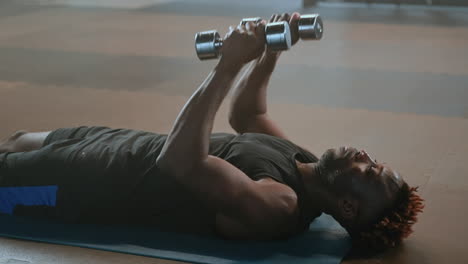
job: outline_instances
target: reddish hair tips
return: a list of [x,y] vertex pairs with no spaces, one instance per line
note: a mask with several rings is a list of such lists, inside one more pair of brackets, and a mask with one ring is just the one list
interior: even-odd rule
[[417,222],[417,215],[422,212],[424,207],[423,200],[417,193],[418,187],[409,187],[407,183],[404,183],[395,202],[395,206],[389,210],[385,216],[368,230],[358,233],[358,239],[360,244],[367,247],[378,250],[394,247],[398,245],[413,232],[412,226]]

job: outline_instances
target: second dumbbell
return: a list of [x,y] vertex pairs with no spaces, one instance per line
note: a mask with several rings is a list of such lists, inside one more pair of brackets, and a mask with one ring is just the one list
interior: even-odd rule
[[[223,40],[219,34],[216,30],[200,32],[195,35],[195,48],[199,59],[202,60],[214,59],[218,58],[220,54],[219,52],[223,44]],[[291,46],[291,34],[289,24],[284,21],[279,22],[270,23],[265,26],[265,32],[266,44],[271,50],[276,51],[288,50]]]
[[[323,22],[319,14],[305,14],[300,16],[299,20],[297,22],[297,29],[299,36],[302,40],[321,40],[323,33]],[[262,21],[262,18],[258,17],[252,18],[245,18],[239,23],[244,26],[247,22],[251,22],[258,23]]]

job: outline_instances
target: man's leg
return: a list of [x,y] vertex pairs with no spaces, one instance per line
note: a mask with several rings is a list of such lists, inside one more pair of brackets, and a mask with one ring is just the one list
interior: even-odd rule
[[16,132],[8,138],[0,143],[0,153],[9,152],[23,152],[37,150],[42,147],[45,140],[51,131],[43,132],[28,132],[23,130]]
[[[30,151],[37,150],[44,146],[44,143],[49,144],[59,140],[66,140],[73,139],[86,138],[111,129],[107,127],[101,126],[79,126],[81,127],[65,128],[60,128],[56,130],[52,131],[42,132],[29,132],[21,130],[16,132],[6,140],[0,142],[0,153],[11,152],[26,152]],[[48,138],[49,134],[52,137]]]
[[0,143],[0,152],[5,152],[0,154],[0,201],[0,214],[8,214],[28,217],[49,218],[55,218],[57,214],[56,208],[60,185],[68,179],[63,175],[70,175],[71,169],[67,168],[65,161],[68,153],[66,148],[56,151],[53,146],[47,146],[43,147],[45,141],[50,132],[37,132],[31,133],[24,131],[18,131],[12,135],[2,143]]

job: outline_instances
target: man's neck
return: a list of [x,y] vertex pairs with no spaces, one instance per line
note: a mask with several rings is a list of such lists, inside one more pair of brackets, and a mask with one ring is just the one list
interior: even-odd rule
[[306,191],[307,199],[307,206],[308,210],[315,211],[316,213],[320,213],[333,214],[333,204],[334,198],[328,187],[321,176],[317,168],[318,164],[316,163],[301,163],[296,160],[297,167],[302,176],[302,177]]

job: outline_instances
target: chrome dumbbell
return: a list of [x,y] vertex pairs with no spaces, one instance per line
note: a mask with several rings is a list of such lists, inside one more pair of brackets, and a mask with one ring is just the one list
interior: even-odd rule
[[[306,40],[321,40],[323,33],[323,23],[321,18],[319,14],[305,14],[301,15],[298,21],[297,28],[299,34],[299,38]],[[259,16],[254,18],[244,18],[241,22],[241,26],[249,22],[259,23],[262,20]]]
[[[200,32],[195,35],[195,47],[197,55],[200,60],[215,59],[219,57],[219,52],[223,44],[223,40],[219,34],[216,30]],[[291,46],[291,34],[290,30],[289,25],[285,20],[280,22],[270,23],[265,26],[265,32],[266,44],[271,50],[275,51],[288,50]],[[258,18],[249,18],[241,21],[241,24],[244,24],[250,21],[257,22],[262,20]]]
[[299,37],[304,40],[320,40],[322,37],[324,29],[323,26],[323,22],[319,14],[307,14],[305,15],[301,15],[299,20],[298,23],[298,29]]

